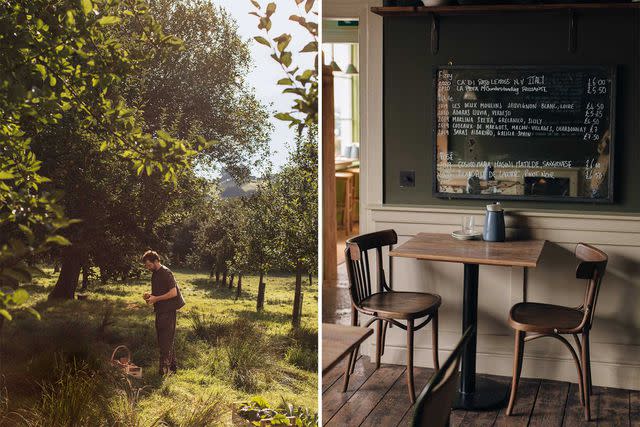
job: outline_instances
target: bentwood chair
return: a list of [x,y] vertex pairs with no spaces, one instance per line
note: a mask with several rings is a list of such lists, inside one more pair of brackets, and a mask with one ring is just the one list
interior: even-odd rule
[[[524,302],[515,305],[510,309],[509,322],[510,326],[515,329],[515,343],[513,375],[509,402],[506,415],[511,415],[515,401],[518,383],[522,368],[524,343],[542,337],[553,337],[562,342],[569,350],[577,368],[581,404],[584,406],[585,421],[590,421],[590,397],[592,390],[590,362],[589,337],[599,291],[608,260],[607,254],[592,246],[580,242],[575,248],[575,255],[579,262],[576,271],[576,278],[587,280],[584,301],[579,307],[573,308],[548,304]],[[580,360],[573,347],[563,334],[573,335],[577,348],[581,352]],[[582,334],[582,341],[577,335]]]
[[448,426],[452,406],[457,395],[457,390],[459,386],[459,366],[463,351],[472,335],[475,333],[474,327],[469,327],[465,332],[453,351],[441,367],[431,378],[419,396],[415,405],[414,413],[412,423],[412,427],[441,427]]
[[[393,291],[391,284],[391,275],[388,285],[386,280],[383,265],[382,249],[388,246],[390,250],[397,242],[397,234],[393,229],[360,235],[347,240],[345,252],[352,307],[352,325],[358,325],[358,312],[372,317],[366,324],[367,327],[376,321],[376,369],[380,367],[380,359],[384,352],[387,326],[391,324],[407,331],[407,381],[411,403],[415,402],[413,366],[414,333],[432,321],[432,340],[434,367],[438,370],[438,309],[441,303],[441,296],[429,293]],[[373,289],[369,259],[369,251],[375,251],[377,259],[377,289]],[[350,374],[354,370],[356,349],[350,356],[343,388],[346,392]],[[421,324],[416,325],[416,320],[424,318]]]

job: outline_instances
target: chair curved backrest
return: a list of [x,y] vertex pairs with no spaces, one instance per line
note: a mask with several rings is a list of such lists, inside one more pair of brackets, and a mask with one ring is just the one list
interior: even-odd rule
[[415,405],[412,423],[412,427],[439,427],[448,426],[451,409],[457,394],[457,390],[459,386],[459,373],[458,371],[463,351],[469,340],[475,332],[474,326],[470,326],[465,332],[456,347],[441,367],[432,377],[418,397]]
[[576,278],[587,280],[587,285],[584,300],[582,307],[584,311],[584,318],[582,324],[583,328],[589,330],[593,322],[593,317],[602,279],[605,273],[608,260],[607,254],[600,250],[588,244],[582,243],[578,243],[575,250],[575,255],[580,261],[576,269]]
[[[382,259],[382,248],[388,246],[391,248],[397,243],[397,233],[393,230],[385,230],[376,232],[364,234],[346,240],[345,257],[346,262],[352,302],[356,307],[360,306],[361,301],[368,297],[373,293],[391,289],[386,282]],[[377,258],[378,289],[372,289],[371,276],[368,252],[375,249]]]

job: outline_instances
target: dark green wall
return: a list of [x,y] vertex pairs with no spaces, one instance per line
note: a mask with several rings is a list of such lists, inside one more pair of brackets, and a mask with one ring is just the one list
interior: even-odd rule
[[[433,94],[432,70],[435,65],[460,65],[618,65],[615,140],[615,204],[523,202],[504,201],[506,207],[526,209],[546,209],[640,213],[640,45],[639,35],[640,13],[631,10],[599,11],[577,11],[577,49],[575,53],[568,53],[569,15],[568,11],[527,12],[440,17],[440,51],[434,56],[430,51],[431,18],[384,18],[384,201],[388,204],[428,205],[480,207],[487,202],[454,199],[450,200],[434,197],[432,192],[433,145],[432,136]],[[400,188],[399,175],[402,170],[415,170],[416,185],[412,188]]]

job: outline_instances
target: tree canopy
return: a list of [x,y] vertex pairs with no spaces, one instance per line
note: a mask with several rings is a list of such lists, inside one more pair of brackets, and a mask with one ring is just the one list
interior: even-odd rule
[[[149,11],[147,4],[138,0],[65,0],[54,3],[42,0],[28,0],[19,2],[1,2],[0,10],[0,181],[0,281],[15,288],[18,283],[29,280],[31,272],[26,263],[27,258],[53,244],[69,245],[69,241],[57,232],[72,223],[66,218],[54,185],[40,173],[41,163],[32,150],[33,140],[44,136],[51,129],[61,125],[68,115],[74,116],[74,128],[101,137],[82,140],[93,144],[101,151],[112,149],[139,173],[161,171],[165,179],[175,181],[179,171],[188,165],[197,152],[208,145],[204,138],[191,141],[177,139],[164,132],[152,134],[143,131],[137,111],[129,106],[118,91],[122,76],[132,72],[153,53],[160,51],[171,51],[181,45],[180,40],[164,33]],[[8,309],[25,302],[25,291],[4,289],[0,294],[0,316],[11,319]],[[113,28],[126,25],[131,28],[130,36],[143,42],[145,49],[135,49],[115,38]]]

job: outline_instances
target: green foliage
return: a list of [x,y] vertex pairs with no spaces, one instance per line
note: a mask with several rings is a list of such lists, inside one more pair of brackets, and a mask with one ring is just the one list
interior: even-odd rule
[[313,274],[317,270],[318,235],[318,147],[316,126],[312,125],[304,134],[297,137],[287,162],[279,173],[265,175],[258,184],[255,193],[248,197],[228,199],[214,199],[191,216],[198,225],[194,233],[194,246],[191,260],[197,266],[210,269],[213,273],[226,271],[237,274],[255,273],[264,274],[275,271],[294,272],[300,263],[303,271]]
[[[173,49],[152,57],[133,75],[128,77],[124,83],[126,97],[133,105],[141,105],[145,128],[150,132],[163,128],[170,129],[173,135],[194,142],[200,136],[217,142],[200,152],[197,161],[198,166],[209,166],[217,170],[221,166],[240,182],[248,177],[249,170],[264,159],[268,145],[270,126],[266,109],[256,97],[253,90],[245,79],[252,65],[248,42],[240,37],[234,20],[225,9],[205,0],[176,1],[172,0],[157,0],[150,3],[150,13],[167,33],[175,35],[182,40],[183,49]],[[129,28],[121,37],[127,37]]]
[[283,400],[277,408],[273,408],[267,400],[260,396],[254,396],[248,401],[241,404],[237,412],[239,416],[257,426],[261,425],[259,421],[267,419],[270,420],[269,425],[289,425],[288,417],[296,416],[296,426],[305,427],[314,427],[318,425],[319,418],[318,414],[304,407],[297,407]]
[[[57,232],[73,223],[65,217],[60,204],[60,193],[52,190],[53,184],[40,173],[41,163],[33,153],[33,144],[46,138],[59,129],[70,129],[77,134],[92,135],[92,138],[75,138],[70,153],[90,145],[98,152],[112,150],[140,175],[160,171],[166,181],[176,181],[179,172],[189,165],[198,151],[211,145],[203,138],[192,140],[177,139],[166,132],[145,133],[140,123],[139,111],[127,104],[120,90],[123,77],[135,73],[144,62],[155,55],[179,48],[181,42],[173,36],[165,34],[150,12],[144,0],[64,0],[53,5],[46,0],[29,0],[20,2],[0,2],[0,41],[3,53],[0,59],[0,171],[0,285],[14,287],[30,280],[32,272],[28,267],[28,259],[55,245],[69,245],[70,241]],[[128,38],[138,43],[124,43],[115,34],[119,26],[129,26]],[[5,289],[0,292],[0,308],[6,311],[9,307]]]
[[[183,41],[177,49],[171,42],[167,48],[149,46],[151,40],[136,36],[138,23],[124,18],[120,24],[109,27],[110,35],[140,58],[135,67],[123,70],[109,89],[135,110],[135,119],[142,131],[155,136],[161,145],[180,141],[186,145],[200,148],[198,156],[188,158],[188,167],[177,168],[169,162],[159,169],[161,174],[150,174],[145,164],[130,169],[128,159],[104,142],[102,134],[90,131],[79,125],[73,110],[65,113],[59,125],[33,139],[33,149],[43,161],[42,169],[65,194],[62,204],[69,215],[82,219],[81,223],[66,230],[65,234],[74,244],[74,252],[69,257],[61,250],[63,272],[68,268],[64,258],[82,259],[83,265],[97,266],[103,281],[136,277],[141,249],[152,248],[160,252],[165,260],[184,265],[193,248],[198,221],[190,214],[204,211],[207,204],[216,203],[208,188],[211,184],[196,174],[197,169],[223,165],[236,178],[244,178],[253,161],[263,156],[269,127],[266,112],[243,80],[251,65],[247,44],[239,38],[233,21],[224,10],[203,1],[179,2],[164,0],[151,3],[146,12],[163,31]],[[74,277],[60,284],[60,288],[76,288]],[[166,183],[169,174],[174,179]],[[231,247],[229,258],[235,253]],[[215,144],[204,143],[215,139]]]
[[[65,1],[51,8],[45,0],[32,0],[26,2],[2,4],[0,40],[3,44],[3,71],[0,77],[0,108],[9,116],[1,135],[9,140],[20,139],[27,140],[52,125],[59,124],[65,114],[73,114],[81,128],[100,135],[99,150],[116,149],[121,156],[131,161],[139,174],[145,172],[149,175],[155,170],[162,171],[169,180],[175,179],[175,174],[180,166],[186,166],[199,149],[206,145],[205,140],[193,145],[174,138],[167,133],[145,134],[139,124],[136,109],[128,106],[118,90],[122,77],[136,72],[139,66],[150,57],[166,50],[175,49],[179,41],[171,35],[166,35],[149,11],[147,4],[143,1],[98,0],[81,2]],[[122,43],[110,28],[114,24],[124,25],[131,29],[130,37],[140,42],[131,46]]]
[[302,134],[305,128],[318,124],[318,33],[317,12],[313,11],[315,0],[292,0],[300,7],[304,2],[304,10],[298,15],[290,15],[289,20],[298,24],[306,30],[310,39],[298,53],[308,53],[314,55],[314,67],[310,69],[302,69],[294,64],[293,51],[287,50],[292,40],[292,36],[286,32],[276,36],[272,35],[272,17],[276,10],[276,2],[271,2],[263,9],[257,1],[251,1],[257,11],[249,13],[258,18],[258,29],[263,31],[266,37],[260,36],[253,37],[257,42],[271,49],[271,58],[280,65],[286,77],[279,79],[276,84],[286,86],[282,93],[294,95],[295,99],[291,112],[279,112],[274,116],[280,120],[290,122],[290,127],[296,127],[298,134]]
[[275,188],[274,194],[278,196],[274,201],[278,206],[282,232],[279,237],[279,245],[283,258],[289,262],[289,267],[292,271],[298,262],[302,263],[308,272],[316,272],[318,260],[318,151],[317,126],[311,125],[305,134],[298,136],[295,147],[290,154],[287,162],[277,177],[274,184]]
[[0,308],[0,316],[4,317],[7,320],[12,320],[12,316],[9,310],[13,310],[19,308],[21,308],[33,314],[36,318],[40,319],[40,314],[31,307],[25,305],[29,299],[29,295],[27,291],[23,289],[16,289],[12,290],[8,290],[5,292],[0,292],[0,306],[7,308]]

